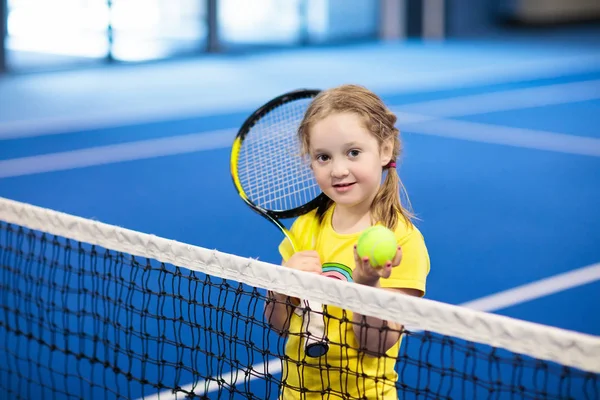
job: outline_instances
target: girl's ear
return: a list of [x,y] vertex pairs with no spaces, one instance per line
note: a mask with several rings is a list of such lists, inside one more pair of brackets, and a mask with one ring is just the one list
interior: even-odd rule
[[380,153],[381,163],[382,167],[387,165],[392,159],[394,144],[394,138],[392,137],[382,142],[380,149]]

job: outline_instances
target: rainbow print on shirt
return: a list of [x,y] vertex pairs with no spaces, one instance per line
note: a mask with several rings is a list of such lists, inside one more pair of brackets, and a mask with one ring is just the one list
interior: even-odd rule
[[338,263],[326,263],[322,265],[322,274],[325,276],[340,280],[349,282],[353,282],[352,275],[352,270],[348,266]]

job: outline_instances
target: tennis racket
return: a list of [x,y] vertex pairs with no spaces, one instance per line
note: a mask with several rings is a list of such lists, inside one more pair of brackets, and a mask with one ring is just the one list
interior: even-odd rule
[[[259,108],[247,118],[239,130],[232,147],[230,165],[233,181],[239,195],[250,208],[272,222],[287,237],[295,251],[299,250],[296,240],[280,220],[298,217],[316,208],[324,195],[315,181],[308,161],[302,156],[300,143],[297,136],[298,129],[305,112],[313,98],[318,94],[319,90],[302,89],[283,94],[274,98]],[[310,310],[322,312],[322,304],[302,300],[307,311],[303,317],[303,332],[306,336],[305,354],[311,357],[319,357],[325,354],[329,348],[325,333],[323,316]]]

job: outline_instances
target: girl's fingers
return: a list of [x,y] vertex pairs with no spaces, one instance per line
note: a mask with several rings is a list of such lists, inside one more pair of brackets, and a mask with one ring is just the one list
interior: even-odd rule
[[397,266],[401,263],[402,255],[402,248],[399,246],[398,246],[396,254],[393,261],[393,266]]
[[388,278],[391,274],[393,266],[392,262],[387,262],[383,267],[379,269],[379,275],[384,278]]

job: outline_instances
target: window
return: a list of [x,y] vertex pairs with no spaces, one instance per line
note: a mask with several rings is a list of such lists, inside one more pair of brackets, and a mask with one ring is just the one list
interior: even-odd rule
[[112,0],[111,5],[105,0],[9,0],[7,24],[7,60],[11,69],[16,69],[40,66],[60,66],[105,60],[111,53],[114,60],[129,61],[140,61],[167,57],[176,54],[190,52],[202,52],[207,31],[205,14],[206,0]]

